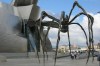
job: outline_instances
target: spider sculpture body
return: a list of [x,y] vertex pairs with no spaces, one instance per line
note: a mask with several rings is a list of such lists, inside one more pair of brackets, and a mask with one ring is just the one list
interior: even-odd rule
[[[86,10],[82,8],[82,5],[81,7],[77,1],[75,1],[69,14],[67,15],[66,16],[64,10],[61,14],[61,15],[60,19],[58,19],[48,14],[44,11],[41,13],[41,15],[40,19],[35,22],[35,24],[38,29],[38,30],[40,37],[40,42],[42,46],[44,57],[44,63],[45,61],[45,52],[47,48],[45,47],[46,43],[46,38],[48,35],[50,28],[51,27],[55,27],[59,29],[58,31],[58,35],[56,47],[55,58],[55,62],[56,64],[56,60],[58,48],[60,39],[60,32],[67,33],[68,37],[69,44],[70,54],[71,52],[71,47],[70,40],[69,29],[69,25],[75,24],[76,25],[80,26],[80,27],[83,31],[85,35],[86,39],[86,43],[88,47],[89,51],[88,52],[88,56],[87,63],[89,59],[90,52],[91,48],[93,50],[93,32],[92,28],[94,20],[94,18],[85,11]],[[83,15],[87,16],[88,20],[88,29],[89,35],[88,37],[83,27],[78,23],[74,23],[74,20],[78,17],[80,16]],[[76,6],[81,9],[82,12],[78,13],[76,16],[71,19],[70,20],[73,11],[75,7]],[[43,26],[47,26],[47,28],[48,26],[47,31],[44,37],[42,36],[43,32]],[[46,17],[47,17],[51,19],[53,20],[51,21],[44,21],[42,20]],[[93,52],[91,53],[94,54]]]

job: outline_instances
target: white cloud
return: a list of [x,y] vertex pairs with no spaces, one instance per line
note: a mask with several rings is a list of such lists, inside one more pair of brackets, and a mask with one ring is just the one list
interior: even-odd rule
[[42,20],[45,21],[51,21],[53,20],[47,17],[46,17]]
[[[96,43],[100,42],[100,35],[99,37],[100,31],[100,14],[92,14],[90,13],[94,18],[93,30],[94,36],[94,43]],[[87,31],[88,27],[87,29],[88,24],[88,20],[85,16],[83,19],[82,25],[86,30]]]

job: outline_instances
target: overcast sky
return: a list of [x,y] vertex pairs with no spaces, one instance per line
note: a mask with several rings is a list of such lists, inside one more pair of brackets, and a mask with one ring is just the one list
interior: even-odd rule
[[[38,4],[41,8],[42,10],[46,11],[50,14],[58,18],[60,15],[61,11],[65,11],[67,15],[68,14],[69,14],[71,8],[73,4],[73,2],[76,0],[39,0]],[[77,0],[82,7],[90,14],[94,17],[95,20],[94,21],[93,30],[94,28],[94,42],[96,45],[99,41],[100,43],[100,14],[97,14],[98,11],[100,11],[100,0]],[[79,26],[73,25],[69,26],[70,28],[70,32],[71,44],[75,44],[79,45],[84,46],[86,45],[85,41],[86,41],[83,31],[81,30]],[[51,41],[53,46],[57,45],[56,44],[57,38],[57,34],[58,30],[54,28],[52,28],[49,33],[49,37]],[[87,28],[88,21],[87,18],[85,16],[81,16],[83,17],[79,17],[78,19],[74,20],[79,23],[83,26],[87,33],[88,35]],[[68,44],[67,35],[67,33],[61,33],[61,38],[60,45],[67,44]],[[82,11],[78,9],[80,8],[75,8],[74,13],[73,11],[72,17],[73,17],[78,13]],[[0,0],[1,1],[9,3],[12,1],[10,0]],[[48,18],[45,19],[48,20]]]

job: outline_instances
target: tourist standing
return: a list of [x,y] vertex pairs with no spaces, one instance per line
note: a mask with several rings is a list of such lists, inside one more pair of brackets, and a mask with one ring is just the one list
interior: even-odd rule
[[75,60],[77,57],[77,52],[75,50],[74,55]]
[[74,54],[75,53],[71,52],[71,59],[74,59]]

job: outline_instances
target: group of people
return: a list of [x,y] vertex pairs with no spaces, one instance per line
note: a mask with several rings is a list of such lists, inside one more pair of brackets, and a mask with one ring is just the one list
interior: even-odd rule
[[75,50],[75,52],[71,52],[71,59],[77,59],[78,54]]

